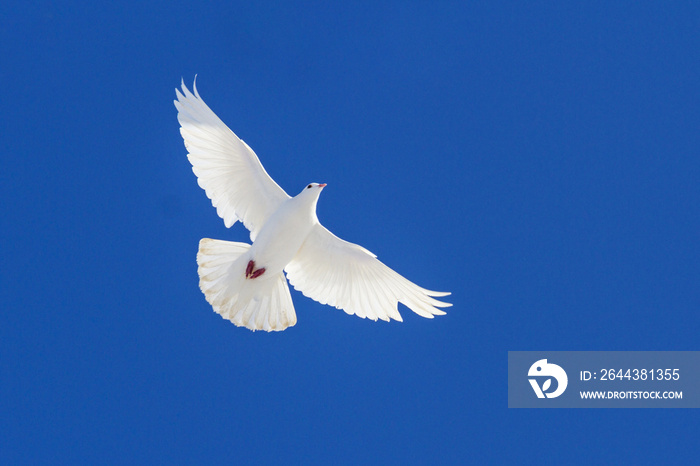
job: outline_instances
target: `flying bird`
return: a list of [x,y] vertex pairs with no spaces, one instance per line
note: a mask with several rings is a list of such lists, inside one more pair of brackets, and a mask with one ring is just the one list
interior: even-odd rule
[[198,181],[228,228],[239,220],[250,232],[251,244],[205,238],[200,241],[197,258],[200,289],[216,312],[236,325],[253,330],[279,331],[296,324],[297,319],[287,282],[306,296],[363,318],[403,321],[397,307],[399,301],[419,315],[428,318],[446,313],[437,308],[452,306],[433,298],[446,296],[451,293],[430,291],[409,281],[378,260],[376,256],[361,246],[340,239],[320,224],[316,212],[318,199],[326,183],[306,184],[298,195],[291,197],[268,175],[253,150],[233,133],[202,100],[194,83],[193,94],[182,81],[182,90],[176,88],[178,119],[188,156]]

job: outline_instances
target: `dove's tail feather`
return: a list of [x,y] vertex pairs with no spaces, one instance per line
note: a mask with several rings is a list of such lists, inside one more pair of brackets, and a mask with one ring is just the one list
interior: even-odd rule
[[197,258],[200,287],[207,300],[222,317],[229,320],[238,326],[243,326],[253,330],[279,331],[296,324],[296,316],[285,276],[282,272],[271,276],[263,274],[253,279],[246,279],[246,269],[249,261],[248,252],[250,248],[249,244],[203,238],[200,242]]

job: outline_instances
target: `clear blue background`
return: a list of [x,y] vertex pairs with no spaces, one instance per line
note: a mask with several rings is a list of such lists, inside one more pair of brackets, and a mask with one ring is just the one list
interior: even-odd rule
[[[700,453],[698,413],[691,410],[508,410],[507,405],[507,350],[697,350],[700,331],[700,157],[700,5],[696,2],[303,2],[28,2],[11,0],[0,3],[0,151],[0,248],[0,463],[82,463],[453,464],[464,463],[652,463],[696,459]],[[238,328],[216,315],[198,290],[195,256],[200,237],[246,241],[242,225],[226,230],[190,170],[172,102],[181,77],[190,85],[196,73],[202,98],[257,152],[272,178],[293,195],[310,181],[328,182],[318,206],[319,220],[342,238],[362,244],[403,275],[427,288],[453,291],[448,315],[428,321],[401,307],[405,323],[364,321],[293,293],[299,324],[281,333],[269,334]]]

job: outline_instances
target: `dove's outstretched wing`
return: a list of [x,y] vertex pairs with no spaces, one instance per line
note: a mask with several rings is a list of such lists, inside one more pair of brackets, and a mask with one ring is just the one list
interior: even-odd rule
[[204,102],[197,92],[196,83],[193,87],[194,94],[182,82],[182,91],[176,90],[177,98],[174,102],[178,112],[178,118],[190,161],[199,184],[204,190],[227,227],[231,226],[240,219],[250,232],[252,241],[271,214],[290,196],[267,174],[253,150],[227,127]]
[[421,316],[428,318],[446,313],[436,307],[448,307],[452,305],[431,298],[450,295],[448,292],[437,292],[424,289],[406,279],[382,263],[370,252],[358,245],[347,242],[337,237],[320,224],[316,224],[295,257],[285,269],[289,282],[306,296],[324,304],[328,304],[363,318],[403,321],[396,307],[399,301]]

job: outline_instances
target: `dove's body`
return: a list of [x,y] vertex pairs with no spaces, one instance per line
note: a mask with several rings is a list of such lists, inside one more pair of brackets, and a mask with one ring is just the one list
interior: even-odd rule
[[323,186],[314,183],[294,197],[284,201],[265,223],[256,237],[250,249],[251,260],[255,261],[255,268],[265,267],[265,273],[275,274],[281,272],[292,260],[301,247],[317,220],[315,210],[318,197]]
[[316,215],[316,205],[324,184],[311,183],[292,199],[268,176],[252,149],[235,135],[209,108],[199,96],[195,88],[192,94],[183,83],[181,92],[177,90],[176,108],[189,159],[199,182],[228,228],[240,219],[251,232],[252,245],[205,238],[201,240],[197,258],[200,287],[215,311],[238,326],[244,326],[252,330],[283,330],[297,322],[286,279],[306,296],[364,318],[402,321],[396,305],[401,302],[419,315],[429,318],[445,313],[437,308],[451,306],[432,297],[450,295],[424,289],[407,280],[376,259],[374,255],[360,246],[339,239],[320,224]]

